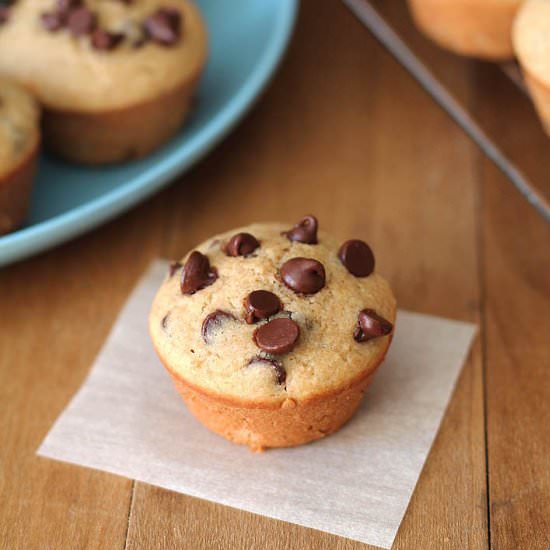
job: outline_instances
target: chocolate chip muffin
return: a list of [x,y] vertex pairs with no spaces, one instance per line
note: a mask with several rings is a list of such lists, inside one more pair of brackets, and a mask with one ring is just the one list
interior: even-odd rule
[[550,136],[550,4],[544,0],[527,0],[523,5],[514,23],[513,40],[516,56],[523,72],[524,78],[546,133]]
[[511,33],[514,17],[523,0],[407,0],[416,24],[426,35],[441,46],[458,54],[492,60],[498,60],[509,59],[513,57]]
[[21,224],[25,217],[32,188],[39,143],[39,109],[37,104],[30,94],[18,85],[4,78],[0,78],[0,235],[11,231]]
[[69,160],[93,164],[123,161],[145,155],[169,139],[181,126],[187,114],[206,58],[207,40],[205,28],[197,8],[187,0],[15,0],[0,12],[0,72],[22,82],[33,91],[44,107],[44,142],[50,150]]
[[247,445],[253,450],[299,445],[331,434],[352,416],[390,344],[397,305],[388,283],[374,271],[375,259],[369,246],[361,240],[338,241],[318,229],[317,219],[308,215],[294,227],[277,224],[256,224],[219,235],[200,245],[179,262],[173,263],[152,305],[149,322],[154,347],[191,412],[210,429],[234,442]]

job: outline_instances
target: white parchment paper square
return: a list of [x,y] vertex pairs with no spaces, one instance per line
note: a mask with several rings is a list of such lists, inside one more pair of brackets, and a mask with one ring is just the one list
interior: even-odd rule
[[318,442],[293,449],[270,450],[259,455],[228,442],[202,427],[187,411],[150,345],[147,330],[147,316],[151,301],[166,271],[166,262],[159,261],[151,267],[129,299],[85,382],[48,434],[37,453],[43,456],[110,472],[179,492],[386,548],[391,547],[477,328],[470,324],[402,311],[398,315],[396,335],[385,363],[378,373],[357,415],[337,433]]

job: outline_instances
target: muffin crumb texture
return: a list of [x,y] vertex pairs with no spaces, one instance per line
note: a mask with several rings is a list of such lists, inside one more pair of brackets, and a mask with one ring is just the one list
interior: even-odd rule
[[[331,399],[338,401],[343,417],[355,410],[370,376],[382,360],[390,342],[396,310],[395,300],[387,282],[374,271],[374,256],[366,242],[355,240],[340,242],[318,229],[318,221],[312,216],[307,216],[293,227],[279,224],[255,224],[219,235],[203,243],[180,261],[173,263],[154,301],[150,316],[150,330],[156,350],[173,377],[189,408],[200,418],[206,414],[211,429],[257,449],[264,446],[257,423],[273,423],[268,410],[276,409],[292,418],[298,407],[324,399],[321,407],[302,408],[299,421],[308,423],[307,416],[311,414],[312,439],[322,436],[324,422],[328,434],[343,422],[329,414],[322,420]],[[256,427],[243,436],[247,423],[237,422],[231,427],[238,406],[249,411],[257,408],[250,423]],[[352,397],[345,395],[348,387],[353,389]],[[225,407],[231,410],[231,414],[219,412]],[[307,432],[310,425],[303,424],[301,430]]]
[[195,80],[203,64],[206,51],[206,35],[200,15],[194,4],[186,0],[143,0],[131,2],[123,0],[16,0],[0,14],[0,72],[27,84],[46,107],[62,111],[91,113],[128,108],[170,93],[184,82]]

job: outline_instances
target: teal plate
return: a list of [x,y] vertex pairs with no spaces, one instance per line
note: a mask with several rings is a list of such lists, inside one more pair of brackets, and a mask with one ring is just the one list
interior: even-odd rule
[[68,240],[91,229],[123,212],[160,189],[210,151],[231,129],[251,106],[274,72],[289,40],[297,12],[297,0],[198,0],[199,5],[207,23],[210,39],[210,54],[208,64],[199,90],[197,107],[182,132],[160,150],[142,160],[106,168],[92,168],[68,164],[45,155],[41,158],[27,225],[17,231],[0,238],[0,266],[24,258]]

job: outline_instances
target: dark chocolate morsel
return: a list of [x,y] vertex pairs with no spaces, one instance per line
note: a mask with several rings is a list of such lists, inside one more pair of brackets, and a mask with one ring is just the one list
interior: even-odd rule
[[375,263],[375,259],[372,250],[364,241],[358,240],[348,240],[342,244],[338,252],[338,256],[340,260],[350,273],[357,277],[367,277],[374,271]]
[[364,342],[376,338],[390,334],[393,329],[393,325],[384,318],[379,315],[373,309],[365,309],[359,312],[358,317],[357,326],[353,334],[354,338],[357,342]]
[[67,14],[69,11],[81,6],[82,4],[82,0],[57,0],[55,7],[56,11],[62,14]]
[[82,6],[82,0],[57,0],[55,3],[54,10],[50,12],[42,13],[40,17],[43,27],[50,32],[54,32],[62,28],[68,24],[68,18],[70,14]]
[[249,324],[253,324],[259,320],[264,319],[275,314],[280,311],[282,305],[278,297],[272,292],[264,290],[257,290],[250,293],[244,300],[244,304],[246,311],[246,322]]
[[257,239],[252,235],[248,233],[237,233],[223,246],[223,250],[227,256],[237,257],[238,256],[245,256],[249,255],[257,249],[260,245]]
[[75,36],[79,36],[89,34],[96,28],[97,20],[97,16],[91,10],[84,6],[71,10],[68,14],[66,24],[71,33]]
[[318,242],[317,238],[318,222],[316,218],[312,215],[307,215],[291,229],[283,233],[289,240],[309,244],[317,244]]
[[180,35],[181,19],[181,15],[178,10],[171,8],[159,8],[156,12],[149,16],[144,22],[143,27],[148,37],[155,42],[164,46],[170,46],[175,44],[178,40]]
[[63,15],[58,12],[47,12],[41,14],[40,19],[43,27],[50,32],[54,32],[62,28],[65,24]]
[[235,317],[231,313],[218,309],[206,316],[202,324],[201,331],[203,339],[207,344],[211,342],[211,338],[213,333],[225,322],[229,320],[235,320]]
[[269,367],[273,369],[278,383],[280,385],[284,384],[286,377],[286,372],[283,366],[280,362],[273,359],[256,356],[249,361],[248,366],[259,365],[264,365]]
[[124,38],[124,34],[118,33],[109,32],[103,29],[97,29],[92,32],[91,38],[91,44],[94,49],[102,51],[107,51],[112,50],[120,44]]
[[169,278],[173,277],[173,276],[182,266],[181,262],[176,261],[174,261],[170,263],[168,273]]
[[256,345],[266,352],[277,355],[286,353],[292,350],[299,339],[300,331],[298,324],[293,320],[286,318],[276,318],[262,325],[255,330],[253,337]]
[[317,260],[307,258],[297,257],[289,260],[282,265],[280,269],[280,275],[285,285],[294,291],[299,293],[310,294],[316,293],[324,287],[326,278],[324,266]]
[[218,277],[216,269],[210,266],[208,257],[197,251],[193,251],[187,260],[182,270],[180,282],[181,290],[183,294],[192,294],[214,283]]
[[9,6],[0,4],[0,25],[1,25],[7,22],[9,18],[10,14],[10,10]]

